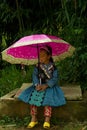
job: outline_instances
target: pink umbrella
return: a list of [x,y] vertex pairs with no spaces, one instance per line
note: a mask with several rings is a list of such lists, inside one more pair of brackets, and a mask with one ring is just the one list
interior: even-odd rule
[[2,59],[13,64],[20,64],[29,65],[36,64],[38,61],[38,56],[39,48],[45,46],[45,45],[49,45],[52,49],[52,56],[54,60],[55,61],[59,61],[67,57],[72,55],[75,49],[74,47],[65,41],[58,37],[50,35],[40,34],[36,34],[34,35],[26,36],[22,38],[15,43],[11,46],[2,52]]

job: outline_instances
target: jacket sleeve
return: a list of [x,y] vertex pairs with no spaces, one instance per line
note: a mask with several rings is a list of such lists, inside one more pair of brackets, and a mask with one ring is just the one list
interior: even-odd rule
[[50,87],[52,87],[58,83],[58,70],[56,68],[53,72],[53,74],[52,78],[47,81],[47,85]]
[[32,77],[33,83],[33,84],[35,87],[38,83],[39,84],[38,74],[38,70],[35,66]]

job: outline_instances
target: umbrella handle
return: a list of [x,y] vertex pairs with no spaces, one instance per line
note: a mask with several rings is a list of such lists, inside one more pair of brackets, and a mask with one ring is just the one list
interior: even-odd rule
[[41,77],[40,79],[40,86],[41,84]]
[[[38,61],[38,73],[39,75],[40,73],[40,65],[39,52],[39,48],[37,43],[37,49]],[[41,77],[38,75],[39,79],[39,82],[41,86]]]

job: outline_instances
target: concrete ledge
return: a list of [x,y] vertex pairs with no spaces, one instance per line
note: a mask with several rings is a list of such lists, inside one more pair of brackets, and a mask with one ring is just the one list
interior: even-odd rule
[[[64,106],[53,108],[53,117],[58,118],[64,120],[62,119],[69,120],[83,120],[87,119],[87,100],[84,100],[84,98],[82,96],[81,90],[79,85],[66,85],[61,87],[63,90],[65,94],[65,96],[67,100],[67,104]],[[18,88],[12,91],[6,95],[0,98],[0,116],[6,115],[11,116],[18,116],[22,117],[27,116],[30,114],[29,104],[27,104],[13,97],[16,95],[16,98],[18,94],[31,84],[27,83],[27,85],[25,82],[19,90]],[[43,107],[39,107],[38,109],[39,113],[39,118],[43,118]]]

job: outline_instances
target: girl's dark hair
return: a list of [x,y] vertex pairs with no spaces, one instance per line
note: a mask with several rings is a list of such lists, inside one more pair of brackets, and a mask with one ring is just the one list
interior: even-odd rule
[[52,48],[50,46],[46,45],[46,47],[48,51],[47,53],[52,56]]
[[50,60],[51,64],[52,62],[54,66],[54,69],[56,69],[56,67],[52,57],[52,48],[50,46],[46,45],[47,50],[48,48],[47,54],[50,55],[51,55]]

